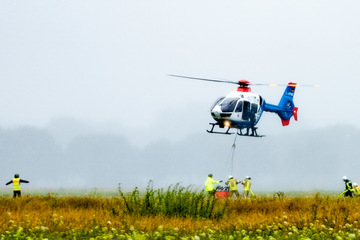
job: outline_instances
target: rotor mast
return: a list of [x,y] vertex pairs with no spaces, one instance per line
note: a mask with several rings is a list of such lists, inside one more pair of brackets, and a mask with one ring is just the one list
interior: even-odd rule
[[251,92],[251,88],[249,87],[250,83],[248,80],[241,79],[243,80],[239,80],[238,83],[239,87],[238,87],[237,91],[242,92]]

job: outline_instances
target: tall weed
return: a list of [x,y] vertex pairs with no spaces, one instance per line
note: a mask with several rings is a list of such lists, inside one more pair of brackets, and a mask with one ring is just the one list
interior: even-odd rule
[[220,219],[224,216],[227,205],[222,204],[218,205],[216,204],[218,200],[217,198],[207,196],[204,191],[197,192],[193,190],[191,186],[185,187],[180,186],[180,184],[171,185],[166,190],[162,189],[154,190],[152,181],[149,181],[144,197],[140,197],[138,189],[136,187],[130,194],[124,194],[119,183],[118,191],[126,207],[124,210],[127,214],[133,215],[146,216],[146,215],[153,216],[182,217],[216,219]]

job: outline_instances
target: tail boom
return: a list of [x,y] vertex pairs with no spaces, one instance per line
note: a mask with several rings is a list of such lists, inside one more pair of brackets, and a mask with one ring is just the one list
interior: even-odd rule
[[296,121],[298,120],[297,113],[298,112],[298,108],[294,106],[293,98],[295,90],[297,84],[295,83],[290,82],[286,88],[282,97],[278,105],[274,105],[265,103],[264,106],[264,111],[272,112],[277,113],[280,118],[281,118],[282,124],[283,126],[287,126],[290,122],[290,118],[293,116]]

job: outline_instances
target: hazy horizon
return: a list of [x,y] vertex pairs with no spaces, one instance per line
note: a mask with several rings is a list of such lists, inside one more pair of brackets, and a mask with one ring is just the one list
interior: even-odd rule
[[154,180],[154,186],[160,188],[179,183],[186,186],[191,185],[202,188],[208,174],[213,173],[215,179],[225,181],[230,174],[241,181],[247,174],[252,177],[254,190],[265,192],[278,191],[340,191],[343,187],[342,176],[346,175],[354,182],[358,181],[357,171],[359,163],[353,154],[359,142],[357,136],[360,132],[359,128],[349,125],[310,129],[291,129],[287,132],[275,133],[261,138],[237,137],[232,167],[230,150],[234,140],[234,136],[210,134],[204,131],[190,135],[183,139],[169,141],[163,137],[143,145],[134,145],[126,133],[102,132],[96,129],[88,129],[85,133],[77,121],[73,126],[68,118],[62,125],[62,129],[38,128],[26,126],[12,129],[0,128],[0,154],[4,165],[1,171],[1,178],[4,183],[10,180],[14,173],[20,173],[20,177],[32,182],[23,188],[37,188],[41,189],[106,188],[116,189],[120,182],[125,189],[131,189],[135,187],[145,188],[149,180]]

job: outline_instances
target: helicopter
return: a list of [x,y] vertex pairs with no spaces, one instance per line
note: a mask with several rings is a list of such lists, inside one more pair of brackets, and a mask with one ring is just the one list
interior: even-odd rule
[[[229,129],[237,129],[236,133],[240,136],[262,137],[265,135],[259,135],[257,132],[257,127],[255,127],[259,121],[264,111],[269,112],[276,113],[280,118],[283,126],[288,126],[292,116],[297,122],[298,118],[298,107],[295,107],[293,100],[295,90],[298,84],[293,82],[288,83],[278,105],[266,103],[265,99],[258,94],[251,91],[250,85],[284,86],[285,85],[273,84],[253,84],[246,80],[232,81],[212,79],[175,75],[168,75],[173,77],[186,78],[196,80],[225,83],[234,84],[238,85],[237,91],[231,92],[225,97],[219,97],[210,108],[211,117],[217,122],[213,123],[209,123],[212,128],[206,132],[221,134],[233,134]],[[221,129],[226,128],[226,131],[214,131],[216,126]],[[311,86],[309,85],[300,85],[303,86]],[[310,85],[314,87],[318,85]],[[246,132],[242,133],[244,129]]]

